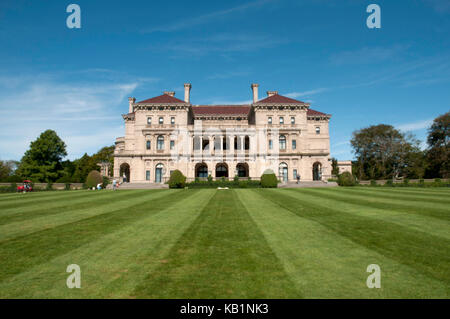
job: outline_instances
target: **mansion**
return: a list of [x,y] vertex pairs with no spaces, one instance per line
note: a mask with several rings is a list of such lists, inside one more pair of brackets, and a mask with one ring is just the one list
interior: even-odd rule
[[127,182],[136,183],[163,183],[167,181],[172,171],[178,169],[191,181],[195,179],[205,179],[210,175],[213,179],[224,178],[233,179],[236,175],[242,178],[259,179],[263,172],[270,168],[282,182],[295,181],[299,175],[301,181],[324,180],[331,177],[329,122],[331,115],[312,110],[309,104],[280,95],[275,91],[268,91],[266,98],[258,99],[258,84],[251,84],[253,103],[245,105],[193,105],[190,101],[191,84],[184,84],[184,101],[175,97],[175,92],[165,92],[161,95],[138,102],[133,98],[129,98],[129,113],[122,115],[125,122],[125,136],[116,138],[114,156],[114,177]]

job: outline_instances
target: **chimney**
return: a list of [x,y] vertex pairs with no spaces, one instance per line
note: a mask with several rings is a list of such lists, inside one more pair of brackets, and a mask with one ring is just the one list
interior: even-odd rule
[[279,94],[278,93],[278,91],[267,91],[267,96],[269,97],[275,95]]
[[251,83],[251,87],[253,92],[253,103],[256,103],[258,100],[258,90],[259,84],[257,84],[253,83],[252,85]]
[[133,113],[134,111],[133,103],[134,104],[136,100],[136,98],[132,97],[131,97],[128,98],[129,102],[129,113]]
[[163,92],[165,95],[168,95],[172,97],[176,94],[175,93],[174,91],[167,91]]
[[184,100],[186,103],[190,103],[190,93],[191,87],[192,87],[190,83],[185,83],[184,86],[185,91]]

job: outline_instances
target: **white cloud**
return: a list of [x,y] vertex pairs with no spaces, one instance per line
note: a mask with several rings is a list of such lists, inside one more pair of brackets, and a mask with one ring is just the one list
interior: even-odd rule
[[291,98],[297,98],[305,96],[309,96],[323,92],[329,90],[326,88],[320,88],[312,90],[301,92],[292,92],[284,95]]
[[406,132],[411,131],[415,131],[429,128],[433,122],[433,119],[430,119],[426,120],[407,123],[396,125],[396,128],[401,131]]
[[226,9],[213,12],[177,22],[152,28],[147,30],[144,30],[143,33],[164,32],[171,32],[181,30],[190,27],[207,23],[228,15],[237,13],[242,12],[251,8],[257,7],[273,1],[274,0],[257,0],[259,1],[250,2],[242,4],[238,6]]
[[77,158],[86,152],[91,154],[104,146],[113,145],[116,137],[124,135],[124,130],[120,127],[122,120],[120,114],[126,113],[128,109],[126,97],[130,95],[140,83],[136,81],[113,82],[109,81],[88,81],[81,83],[67,83],[49,76],[37,76],[38,81],[27,77],[3,76],[0,80],[11,79],[9,88],[0,88],[0,124],[2,128],[0,132],[0,157],[4,159],[20,159],[28,148],[31,141],[35,140],[42,131],[53,128],[66,143],[70,159]]

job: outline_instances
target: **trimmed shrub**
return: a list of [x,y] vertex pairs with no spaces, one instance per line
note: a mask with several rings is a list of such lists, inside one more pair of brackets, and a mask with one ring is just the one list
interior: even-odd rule
[[371,181],[370,179],[370,186],[377,186],[376,180],[372,179]]
[[387,186],[392,187],[393,185],[393,181],[394,180],[390,179],[386,181],[385,186]]
[[419,186],[420,187],[424,187],[425,185],[424,179],[419,179],[418,187]]
[[403,181],[403,185],[406,186],[408,186],[409,182],[409,179],[405,178]]
[[273,172],[272,170],[266,170],[261,177],[261,187],[266,188],[276,188],[278,183],[278,180],[276,176]]
[[338,178],[338,185],[341,186],[354,186],[356,185],[356,181],[353,175],[349,172],[345,172],[341,174],[340,174]]
[[97,184],[101,184],[103,183],[103,179],[99,171],[94,170],[90,172],[87,177],[86,180],[85,184],[87,188],[92,189],[90,188],[94,187],[96,188]]
[[184,188],[186,183],[186,178],[182,173],[180,170],[174,170],[171,174],[168,182],[169,188]]
[[53,190],[53,183],[49,182],[48,182],[45,189],[46,191],[50,191]]
[[65,190],[70,190],[71,183],[70,185],[70,183],[65,183]]

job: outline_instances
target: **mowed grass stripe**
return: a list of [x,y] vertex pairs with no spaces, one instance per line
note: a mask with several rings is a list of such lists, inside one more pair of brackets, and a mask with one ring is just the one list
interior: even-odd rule
[[26,220],[30,220],[36,218],[49,215],[53,215],[61,213],[88,208],[97,207],[111,203],[112,200],[116,201],[122,198],[126,198],[128,200],[132,200],[136,197],[139,197],[143,195],[145,191],[141,190],[135,191],[123,191],[119,192],[109,191],[105,191],[99,192],[93,196],[79,197],[69,198],[65,197],[61,198],[54,198],[50,202],[34,204],[26,204],[29,206],[10,209],[8,214],[0,214],[0,225]]
[[[301,217],[316,221],[339,234],[348,238],[353,241],[399,262],[423,272],[429,276],[450,283],[450,241],[424,232],[420,233],[406,227],[396,224],[353,214],[347,214],[339,209],[340,204],[336,201],[331,207],[322,207],[319,199],[313,202],[302,200],[301,192],[291,192],[280,190],[263,190],[264,197],[293,212]],[[323,193],[323,197],[327,198],[328,194]]]
[[396,191],[390,191],[386,192],[378,191],[372,191],[371,189],[360,187],[344,187],[339,189],[339,191],[334,190],[334,193],[339,193],[358,194],[366,196],[373,198],[383,198],[393,200],[398,200],[412,202],[424,203],[442,204],[442,207],[450,207],[450,189],[446,195],[438,195],[438,196],[426,194],[410,194],[400,193]]
[[[418,203],[405,200],[400,200],[374,196],[353,192],[335,192],[324,188],[308,189],[305,188],[303,192],[311,194],[320,194],[320,196],[342,202],[376,208],[388,211],[404,212],[410,214],[424,215],[445,221],[446,222],[450,221],[450,216],[448,206],[439,203],[425,202]],[[298,193],[303,190],[297,189]]]
[[0,202],[0,213],[9,208],[27,207],[31,204],[43,203],[50,202],[56,199],[71,198],[69,199],[82,198],[87,198],[95,196],[98,196],[98,193],[102,193],[104,192],[81,190],[74,191],[50,191],[46,192],[26,193],[27,194],[19,193],[15,194],[10,198],[7,199]]
[[[302,293],[305,298],[437,298],[441,298],[448,294],[448,286],[436,279],[427,276],[413,268],[399,263],[375,251],[357,243],[314,221],[300,216],[263,197],[263,193],[257,189],[239,190],[238,195],[250,215],[264,235],[267,241],[283,265],[285,270]],[[382,289],[368,289],[366,285],[367,273],[367,266],[373,263],[380,265],[382,273]]]
[[[21,272],[33,266],[47,262],[51,259],[75,249],[133,222],[160,211],[173,204],[177,201],[192,195],[195,192],[171,191],[166,191],[164,196],[143,202],[128,206],[127,209],[119,209],[88,218],[75,222],[62,225],[30,234],[25,236],[11,239],[0,243],[0,281],[10,276]],[[170,196],[171,200],[167,200],[166,196]]]
[[[173,200],[171,196],[164,197],[168,205],[161,210],[137,220],[71,251],[52,259],[48,262],[34,266],[14,276],[9,277],[0,284],[0,298],[133,298],[132,294],[136,286],[140,284],[150,271],[164,262],[164,257],[201,212],[216,191],[212,189],[200,191],[194,190],[186,190],[194,194],[180,200],[176,200],[173,205],[168,204]],[[68,289],[66,285],[67,274],[65,270],[68,264],[78,264],[81,269],[81,289]],[[28,284],[33,281],[33,285]]]
[[[423,232],[450,240],[450,222],[435,218],[430,217],[424,214],[415,214],[411,213],[407,210],[392,210],[375,207],[360,203],[359,199],[352,201],[347,200],[349,196],[344,194],[345,200],[341,201],[342,198],[331,196],[322,192],[317,192],[316,189],[290,189],[286,191],[286,194],[296,197],[299,192],[303,201],[307,201],[314,204],[315,203],[324,208],[331,207],[335,208],[346,214],[355,214],[362,217],[366,217],[372,219],[377,219],[407,227],[414,231]],[[338,206],[335,205],[338,201]]]
[[[79,221],[83,219],[89,218],[113,211],[127,208],[133,205],[139,204],[158,197],[167,195],[161,191],[163,190],[123,190],[119,193],[122,194],[110,200],[109,203],[104,203],[98,206],[94,203],[89,207],[78,208],[66,211],[62,211],[57,214],[40,216],[33,218],[9,223],[5,225],[0,225],[0,242],[17,237],[22,237],[32,233],[41,231],[62,225]],[[132,195],[133,200],[126,200],[128,194]]]
[[450,188],[442,187],[433,188],[419,187],[378,187],[366,187],[372,191],[377,192],[386,192],[390,193],[394,192],[400,194],[420,195],[424,195],[433,197],[442,198],[442,195],[448,194]]
[[238,198],[235,190],[219,190],[209,202],[200,215],[184,234],[165,258],[166,262],[148,275],[141,285],[136,288],[134,295],[139,298],[289,298],[301,297],[262,234]]

